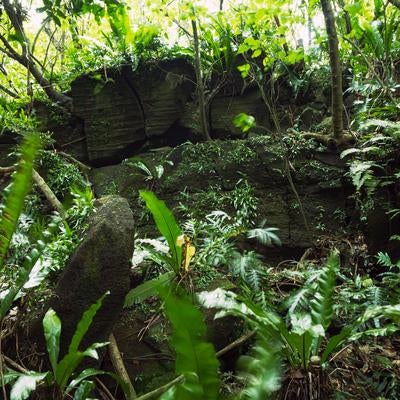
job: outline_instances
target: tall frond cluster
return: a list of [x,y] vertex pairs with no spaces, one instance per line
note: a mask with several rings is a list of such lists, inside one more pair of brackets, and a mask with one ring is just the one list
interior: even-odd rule
[[40,139],[38,135],[34,134],[29,134],[20,148],[20,159],[13,174],[11,183],[7,189],[4,200],[4,205],[2,208],[0,218],[0,268],[4,267],[5,258],[11,242],[13,235],[17,228],[18,220],[23,210],[25,198],[29,191],[31,186],[33,166],[35,157],[40,146]]

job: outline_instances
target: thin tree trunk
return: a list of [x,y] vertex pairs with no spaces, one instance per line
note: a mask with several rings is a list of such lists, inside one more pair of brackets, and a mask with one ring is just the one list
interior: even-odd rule
[[398,0],[389,0],[390,4],[391,3],[395,6],[400,9],[400,1]]
[[344,0],[338,0],[338,3],[339,5],[342,10],[345,23],[346,33],[348,35],[351,33],[352,29],[351,19],[349,14],[345,7],[345,3]]
[[335,20],[332,7],[330,0],[320,0],[324,16],[328,39],[330,64],[331,70],[332,94],[332,120],[333,134],[336,139],[340,139],[343,134],[343,100],[342,77],[342,70],[340,60],[338,38],[335,24]]
[[196,78],[198,100],[199,104],[199,110],[200,122],[203,136],[206,141],[212,140],[209,131],[209,126],[207,118],[206,105],[204,89],[204,85],[201,66],[200,50],[197,23],[194,19],[191,20],[193,33],[194,55],[194,62]]

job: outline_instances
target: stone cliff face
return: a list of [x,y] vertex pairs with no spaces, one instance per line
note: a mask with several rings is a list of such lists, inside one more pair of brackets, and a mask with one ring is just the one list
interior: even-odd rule
[[[165,172],[161,179],[147,180],[138,170],[123,164],[93,169],[91,177],[96,195],[100,196],[111,193],[117,193],[128,199],[134,211],[139,233],[144,235],[154,228],[141,214],[142,210],[136,206],[138,199],[138,189],[151,188],[172,208],[183,223],[184,217],[179,204],[183,201],[188,210],[201,219],[215,209],[234,213],[231,199],[238,196],[244,182],[248,183],[257,202],[257,212],[256,225],[265,220],[266,226],[279,228],[279,234],[283,248],[277,249],[259,249],[260,251],[273,256],[278,253],[284,257],[296,256],[312,245],[313,240],[322,234],[339,234],[350,223],[353,213],[352,204],[347,200],[347,195],[351,190],[344,179],[345,167],[337,155],[302,149],[291,161],[291,178],[301,200],[299,204],[287,176],[282,146],[268,137],[259,136],[247,140],[221,141],[192,145],[181,145],[174,149],[142,154],[141,158],[153,167],[164,164]],[[301,208],[303,208],[309,229],[305,226]],[[150,235],[156,235],[155,229]]]
[[[189,140],[196,142],[201,138],[194,69],[189,60],[181,58],[167,60],[151,61],[139,65],[134,71],[131,65],[125,65],[118,68],[99,71],[81,76],[72,83],[70,96],[73,102],[72,114],[64,113],[52,105],[35,102],[34,110],[42,123],[42,131],[52,131],[58,147],[79,159],[95,166],[115,164],[127,157],[149,149],[167,145],[175,146]],[[241,138],[242,132],[232,124],[234,117],[240,113],[246,113],[255,117],[258,126],[263,127],[264,132],[274,130],[271,117],[258,89],[254,83],[245,83],[237,71],[225,77],[209,107],[209,121],[212,138]],[[322,121],[327,114],[330,96],[319,82],[311,83],[298,93],[294,93],[288,78],[282,78],[277,82],[273,98],[280,122],[283,130],[296,125],[303,129],[308,129]],[[6,137],[0,136],[0,154],[9,152],[10,144]],[[213,77],[213,81],[217,86],[219,77]]]
[[[108,70],[81,76],[72,83],[71,96],[73,100],[73,111],[71,116],[64,116],[62,123],[55,124],[51,117],[54,113],[37,104],[37,112],[43,123],[43,128],[54,131],[57,143],[66,151],[94,166],[115,164],[129,156],[142,152],[147,149],[168,145],[175,146],[189,140],[196,142],[201,138],[193,67],[185,58],[142,63],[134,72],[129,64],[118,69]],[[258,88],[253,84],[245,85],[238,72],[226,77],[219,91],[210,103],[209,118],[212,138],[238,138],[242,136],[241,131],[233,125],[233,118],[240,113],[246,113],[254,116],[258,125],[269,131],[273,130],[273,125],[267,108],[263,102]],[[326,116],[330,93],[325,93],[321,87],[310,86],[296,97],[287,80],[281,79],[277,84],[276,107],[283,130],[296,124],[303,128],[307,129],[321,121]]]
[[192,94],[193,86],[191,75],[192,71],[190,65],[181,59],[174,62],[161,62],[141,68],[134,72],[130,66],[96,75],[82,76],[75,81],[72,86],[73,111],[83,122],[86,141],[88,161],[94,164],[102,163],[104,164],[122,160],[127,154],[136,152],[149,140],[166,134],[177,122]]

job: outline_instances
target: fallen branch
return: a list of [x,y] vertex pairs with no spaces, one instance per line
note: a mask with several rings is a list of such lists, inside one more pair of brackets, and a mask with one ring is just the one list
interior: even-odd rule
[[129,391],[127,400],[137,399],[136,393],[125,366],[120,352],[114,335],[111,332],[109,339],[110,344],[109,345],[109,353],[111,361],[115,370],[117,374],[121,379],[127,386]]
[[14,361],[10,358],[3,354],[0,356],[5,363],[9,365],[16,370],[17,370],[23,373],[29,373],[29,371]]
[[62,149],[63,148],[70,146],[70,145],[78,143],[82,141],[86,140],[86,137],[81,137],[76,139],[75,139],[69,142],[62,144],[61,145]]
[[43,178],[39,175],[35,169],[33,169],[32,174],[33,180],[35,183],[40,189],[52,207],[63,217],[64,217],[65,213],[65,211],[61,203],[47,184]]
[[218,358],[225,354],[231,350],[239,346],[244,343],[251,338],[256,334],[256,330],[253,330],[242,336],[233,342],[217,352],[216,355]]
[[333,136],[317,133],[310,132],[306,132],[302,134],[302,138],[309,139],[313,139],[329,148],[337,148],[343,146],[347,146],[355,143],[355,138],[352,134],[345,133],[339,138],[334,138]]
[[109,400],[116,400],[115,398],[110,391],[102,381],[97,377],[95,377],[96,382],[98,383],[102,390],[106,393],[108,397],[105,397]]
[[85,173],[90,171],[92,168],[78,160],[69,154],[62,151],[57,151],[57,154],[61,155],[72,163],[77,165],[81,171]]
[[11,166],[12,167],[0,167],[0,173],[6,174],[11,173],[15,171],[15,167]]
[[[52,207],[63,217],[65,216],[65,211],[61,203],[58,199],[54,193],[41,176],[34,168],[32,174],[32,178],[34,182],[39,188],[42,192]],[[15,166],[9,167],[0,167],[0,173],[11,173],[15,171]]]
[[184,376],[180,375],[173,380],[162,386],[144,395],[137,398],[137,400],[148,400],[154,398],[155,398],[161,395],[176,384],[180,383],[184,380]]

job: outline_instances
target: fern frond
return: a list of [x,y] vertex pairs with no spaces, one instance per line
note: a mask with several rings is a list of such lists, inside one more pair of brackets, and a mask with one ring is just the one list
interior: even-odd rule
[[385,252],[379,251],[377,255],[377,262],[378,264],[389,268],[392,267],[393,264],[391,259],[387,252]]
[[1,213],[0,220],[0,269],[4,267],[5,258],[11,242],[14,233],[17,227],[18,220],[23,210],[25,198],[31,187],[32,175],[34,160],[40,145],[40,136],[35,134],[31,134],[26,137],[20,149],[20,159],[17,165],[16,170],[12,177],[12,181],[7,191],[4,202],[4,206]]
[[337,274],[340,266],[339,254],[335,249],[329,256],[326,265],[323,270],[318,279],[316,293],[310,303],[311,307],[311,314],[313,325],[320,325],[326,330],[330,325],[333,313],[333,297],[336,281]]
[[254,299],[255,303],[261,307],[264,310],[270,309],[270,304],[267,299],[266,294],[263,290],[261,290],[254,295]]
[[252,289],[253,292],[259,292],[262,288],[262,283],[265,278],[267,274],[265,267],[260,258],[259,255],[252,251],[242,254],[236,251],[233,255],[231,263],[231,272],[233,276],[240,277],[241,280]]
[[279,230],[278,228],[256,228],[249,230],[247,233],[247,237],[251,239],[256,239],[262,244],[268,246],[276,245],[280,246],[281,242],[279,238],[276,234],[275,232]]
[[292,294],[286,299],[285,300],[285,305],[288,309],[287,317],[288,321],[294,313],[299,311],[299,309],[304,307],[307,305],[310,294],[311,291],[309,287],[305,286],[303,287]]

